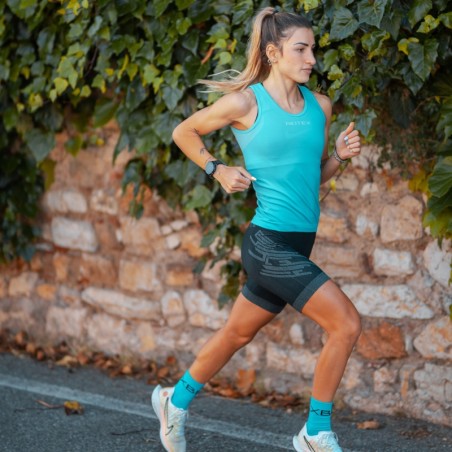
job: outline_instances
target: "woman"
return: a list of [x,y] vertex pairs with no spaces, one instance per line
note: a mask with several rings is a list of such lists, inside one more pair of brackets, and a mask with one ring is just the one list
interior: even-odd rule
[[[296,451],[341,451],[331,427],[332,401],[350,355],[360,333],[360,317],[349,299],[309,257],[314,241],[319,218],[319,186],[330,179],[342,162],[360,153],[360,138],[352,123],[338,136],[332,156],[328,157],[327,142],[332,110],[331,101],[325,96],[312,92],[302,85],[307,82],[316,61],[313,53],[315,41],[311,25],[304,17],[267,7],[255,16],[248,52],[248,61],[245,70],[233,79],[221,82],[201,81],[225,95],[212,105],[197,112],[180,124],[173,132],[174,141],[189,158],[219,182],[227,194],[247,190],[253,182],[258,202],[256,213],[245,235],[242,248],[242,262],[248,276],[247,282],[234,304],[228,321],[202,348],[193,364],[174,388],[155,388],[152,397],[153,407],[161,423],[160,438],[167,451],[186,451],[184,428],[189,404],[205,383],[225,365],[236,351],[251,341],[258,331],[275,317],[288,304],[316,322],[328,333],[328,339],[321,352],[315,369],[309,415],[306,423],[292,441]],[[246,168],[227,166],[212,155],[203,144],[201,136],[227,126],[231,127],[243,152]]]

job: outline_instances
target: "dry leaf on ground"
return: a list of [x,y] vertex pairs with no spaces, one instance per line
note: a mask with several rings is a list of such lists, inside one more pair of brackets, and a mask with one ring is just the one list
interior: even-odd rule
[[364,421],[356,424],[356,425],[358,429],[370,430],[374,430],[382,428],[382,424],[379,422],[375,420],[367,420],[369,421]]
[[64,403],[64,407],[66,415],[79,414],[83,414],[84,409],[82,405],[80,405],[80,403],[76,401],[65,401]]

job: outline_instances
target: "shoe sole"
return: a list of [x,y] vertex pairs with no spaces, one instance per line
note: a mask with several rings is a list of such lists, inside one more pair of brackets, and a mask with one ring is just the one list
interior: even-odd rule
[[306,449],[303,449],[303,448],[300,444],[299,440],[297,436],[293,436],[293,443],[294,449],[298,452],[306,452]]
[[160,392],[162,388],[159,384],[154,390],[152,394],[152,405],[153,409],[159,420],[160,426],[159,434],[161,442],[163,446],[167,452],[172,452],[165,443],[164,438],[163,432],[165,426],[163,425],[164,415],[162,407],[160,401]]

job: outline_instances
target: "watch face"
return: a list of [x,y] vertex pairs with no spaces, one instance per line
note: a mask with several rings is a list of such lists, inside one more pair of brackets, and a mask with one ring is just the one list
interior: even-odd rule
[[214,161],[210,161],[206,164],[205,171],[207,175],[211,175],[215,170],[216,166],[213,162]]

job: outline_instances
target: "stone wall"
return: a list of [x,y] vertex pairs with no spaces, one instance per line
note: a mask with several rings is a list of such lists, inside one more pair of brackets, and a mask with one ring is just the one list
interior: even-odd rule
[[[107,353],[164,360],[169,355],[176,356],[182,367],[189,364],[206,339],[225,323],[230,307],[219,310],[216,300],[221,284],[220,263],[195,276],[192,269],[198,258],[208,252],[199,246],[201,231],[195,214],[172,211],[156,194],[146,192],[146,205],[143,218],[137,222],[126,215],[131,194],[122,195],[120,182],[127,154],[121,155],[113,168],[111,162],[118,131],[114,127],[103,130],[105,146],[84,150],[75,158],[64,152],[62,145],[66,137],[62,136],[51,157],[58,161],[55,182],[42,201],[43,213],[40,222],[44,231],[39,251],[30,263],[16,262],[0,269],[0,326],[15,331],[24,330],[41,343],[68,342],[74,350],[89,349]],[[450,244],[443,242],[442,250],[422,227],[423,199],[409,191],[406,183],[388,171],[376,171],[372,166],[377,150],[368,146],[336,182],[336,191],[329,194],[323,203],[318,237],[312,257],[347,293],[363,316],[364,331],[349,363],[338,397],[353,407],[373,412],[398,413],[452,425],[452,328],[447,314],[452,300],[448,283],[451,257]],[[318,326],[288,308],[258,334],[255,340],[235,356],[221,373],[234,379],[239,369],[257,369],[256,388],[308,394],[317,356],[326,338]]]

